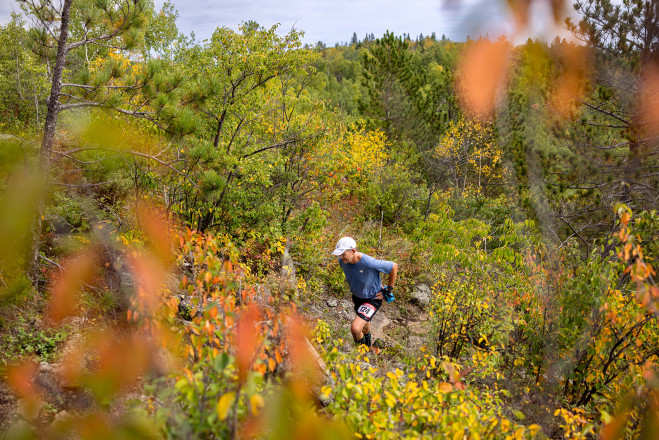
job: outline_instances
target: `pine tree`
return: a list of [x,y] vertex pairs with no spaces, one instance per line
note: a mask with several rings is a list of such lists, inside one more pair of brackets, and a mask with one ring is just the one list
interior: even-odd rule
[[[575,139],[574,151],[589,163],[600,163],[606,172],[601,176],[604,181],[595,184],[607,188],[607,199],[623,201],[638,209],[656,209],[659,205],[656,194],[659,189],[659,178],[654,171],[659,164],[656,152],[659,145],[652,131],[643,107],[637,104],[648,100],[644,87],[652,86],[648,73],[659,70],[659,0],[631,0],[615,5],[609,0],[588,0],[577,2],[574,6],[583,18],[577,24],[568,19],[567,23],[570,30],[593,49],[595,58],[593,77],[594,81],[593,92],[584,98],[579,132],[581,137]],[[610,144],[596,145],[602,141],[591,136],[591,128],[613,140]],[[584,144],[593,146],[584,149]]]
[[[117,66],[109,66],[109,71],[97,76],[94,84],[64,83],[64,70],[75,50],[86,50],[90,44],[120,49],[129,49],[137,43],[139,30],[145,25],[144,14],[147,3],[143,0],[120,0],[112,3],[104,1],[93,3],[71,0],[64,0],[57,8],[53,3],[40,0],[20,0],[21,7],[38,25],[30,30],[34,43],[34,51],[48,61],[52,66],[50,95],[47,102],[44,131],[40,149],[39,174],[47,182],[51,167],[51,157],[57,122],[59,113],[64,110],[84,106],[92,102],[86,98],[81,98],[70,90],[75,89],[81,90],[83,96],[97,92],[111,79],[119,74]],[[41,202],[32,231],[32,267],[30,271],[35,277],[38,268],[39,248],[39,238],[42,222],[43,202]],[[84,32],[80,35],[72,34],[72,12],[81,17]],[[89,103],[80,102],[81,99]]]

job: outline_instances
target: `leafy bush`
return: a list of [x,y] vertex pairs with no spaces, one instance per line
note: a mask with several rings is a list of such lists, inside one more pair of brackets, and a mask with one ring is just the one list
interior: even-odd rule
[[54,359],[58,346],[68,337],[68,329],[64,327],[49,329],[42,328],[38,320],[31,320],[20,315],[17,319],[4,323],[2,332],[0,336],[0,347],[4,355],[1,361],[5,367],[10,363],[24,357],[29,357],[33,356],[42,361],[50,362]]

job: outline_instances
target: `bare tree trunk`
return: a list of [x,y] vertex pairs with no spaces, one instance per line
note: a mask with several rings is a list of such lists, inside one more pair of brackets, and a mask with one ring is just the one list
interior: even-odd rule
[[65,0],[62,7],[60,33],[55,66],[52,75],[51,92],[47,104],[47,111],[39,159],[39,175],[43,180],[44,190],[38,208],[35,221],[33,222],[31,252],[30,253],[31,263],[30,271],[33,281],[37,280],[38,271],[40,240],[40,234],[42,226],[42,217],[45,207],[45,191],[48,186],[51,163],[51,155],[60,105],[59,99],[62,81],[62,75],[68,50],[67,45],[69,30],[70,9],[72,0]]

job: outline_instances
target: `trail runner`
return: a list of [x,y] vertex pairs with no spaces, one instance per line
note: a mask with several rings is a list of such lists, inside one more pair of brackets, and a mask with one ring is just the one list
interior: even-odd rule
[[[370,328],[370,322],[381,306],[383,299],[388,302],[394,299],[392,291],[396,280],[399,265],[393,261],[379,260],[356,250],[356,241],[350,237],[343,237],[338,242],[332,254],[339,257],[338,262],[344,272],[345,278],[351,290],[356,315],[351,325],[351,332],[356,343],[365,345],[370,347],[372,344]],[[381,280],[381,273],[389,274],[387,285],[383,286]]]

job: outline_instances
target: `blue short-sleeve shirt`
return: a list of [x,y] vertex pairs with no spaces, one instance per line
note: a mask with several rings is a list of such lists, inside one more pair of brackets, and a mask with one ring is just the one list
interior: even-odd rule
[[394,262],[383,260],[378,260],[372,257],[362,253],[361,260],[353,264],[344,264],[339,257],[338,261],[344,272],[346,280],[350,287],[351,292],[357,297],[365,299],[373,298],[382,289],[380,274],[383,273],[389,274],[393,268]]

